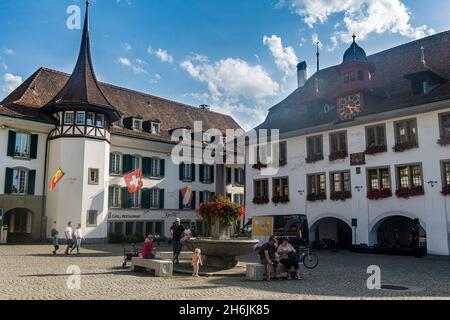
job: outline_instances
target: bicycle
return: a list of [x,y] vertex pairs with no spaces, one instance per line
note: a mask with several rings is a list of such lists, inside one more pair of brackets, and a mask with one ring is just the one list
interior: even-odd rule
[[307,269],[313,269],[317,267],[319,263],[319,259],[317,255],[311,252],[310,246],[308,245],[303,249],[299,246],[297,246],[296,250],[300,258],[299,259]]

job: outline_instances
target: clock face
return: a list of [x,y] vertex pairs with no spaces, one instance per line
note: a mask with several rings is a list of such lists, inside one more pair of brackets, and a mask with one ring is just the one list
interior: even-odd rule
[[356,115],[360,113],[362,110],[361,96],[358,94],[354,95],[352,95],[345,97],[339,99],[338,104],[338,114],[341,120],[349,120],[353,119]]

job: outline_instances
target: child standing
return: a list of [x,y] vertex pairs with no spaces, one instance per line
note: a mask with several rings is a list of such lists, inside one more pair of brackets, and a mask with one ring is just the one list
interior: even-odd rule
[[57,251],[58,249],[59,251],[59,234],[57,230],[53,229],[51,233],[52,238],[52,242],[54,247],[53,255],[56,255]]
[[199,266],[202,265],[201,252],[201,250],[197,248],[194,253],[192,257],[193,274],[191,275],[194,277],[199,277],[198,273],[199,271]]

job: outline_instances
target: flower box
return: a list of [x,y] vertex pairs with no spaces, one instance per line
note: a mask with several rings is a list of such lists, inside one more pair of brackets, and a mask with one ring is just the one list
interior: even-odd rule
[[352,198],[352,193],[349,191],[340,191],[338,192],[332,192],[330,196],[330,199],[334,201],[344,201]]
[[307,201],[311,202],[322,201],[326,200],[326,193],[321,193],[317,194],[311,194],[307,196]]
[[348,156],[348,152],[346,151],[335,151],[337,152],[332,152],[329,156],[329,160],[332,161],[338,160],[341,159],[346,159]]
[[446,146],[450,145],[450,136],[442,136],[437,142],[438,144],[442,146]]
[[313,163],[324,160],[324,158],[323,154],[314,154],[316,155],[311,155],[309,156],[305,159],[306,163]]
[[385,145],[373,145],[371,146],[370,146],[365,150],[365,154],[368,155],[373,155],[375,154],[387,152],[387,146]]
[[259,205],[266,204],[270,202],[268,197],[256,197],[253,199],[253,203],[257,205]]
[[450,194],[450,185],[446,185],[448,186],[444,186],[441,192],[444,196],[449,196]]
[[412,149],[417,148],[417,142],[415,141],[408,141],[410,142],[398,143],[393,147],[394,152],[404,152],[404,151]]
[[422,187],[415,187],[413,188],[404,188],[397,190],[396,195],[398,198],[402,198],[407,199],[411,197],[420,196],[424,195],[425,193],[424,188]]
[[255,164],[254,164],[252,168],[257,170],[261,170],[261,169],[269,167],[266,165],[268,164],[263,164],[259,161]]
[[276,204],[282,203],[283,204],[288,203],[290,201],[289,196],[276,196],[272,198],[272,202]]
[[389,198],[393,196],[392,190],[387,188],[383,188],[385,189],[375,190],[369,191],[367,194],[367,198],[370,200],[377,200]]

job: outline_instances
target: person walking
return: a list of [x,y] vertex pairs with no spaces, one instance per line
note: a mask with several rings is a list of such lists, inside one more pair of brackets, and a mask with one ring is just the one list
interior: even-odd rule
[[276,279],[276,272],[277,264],[276,258],[277,242],[274,236],[271,236],[268,242],[262,245],[262,246],[259,253],[260,255],[261,264],[264,264],[265,266],[267,281],[271,282],[271,274],[272,270],[274,273],[274,277],[272,278]]
[[72,247],[71,252],[71,254],[76,247],[77,250],[77,254],[80,254],[81,243],[84,238],[83,237],[81,226],[81,224],[78,224],[77,228],[74,233],[73,236],[75,242],[73,247]]
[[171,228],[170,231],[172,238],[173,258],[173,263],[175,264],[179,264],[179,256],[181,252],[182,248],[181,242],[182,235],[185,229],[185,228],[181,223],[181,222],[180,218],[176,218],[175,223]]
[[52,253],[54,254],[52,255],[56,255],[58,250],[59,250],[59,234],[57,230],[55,229],[53,229],[51,233],[52,238],[52,242],[54,249]]
[[65,230],[65,238],[67,243],[67,247],[65,253],[65,255],[70,255],[69,251],[73,246],[73,236],[72,223],[73,222],[69,221]]
[[414,222],[414,224],[411,231],[411,236],[412,246],[414,250],[415,254],[415,257],[418,258],[422,257],[421,253],[420,244],[420,234],[421,226],[419,220],[420,219],[415,219]]

